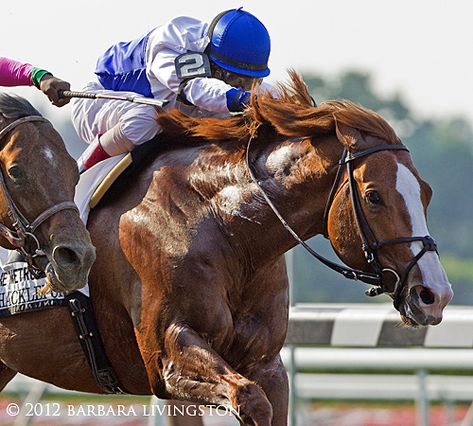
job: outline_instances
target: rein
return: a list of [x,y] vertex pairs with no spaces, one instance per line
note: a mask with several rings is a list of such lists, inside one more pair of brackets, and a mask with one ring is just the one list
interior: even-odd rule
[[[364,293],[371,297],[386,293],[390,294],[393,298],[395,307],[398,307],[403,287],[410,271],[427,251],[437,251],[436,243],[430,236],[418,237],[406,237],[388,240],[379,242],[372,231],[364,214],[353,173],[354,169],[354,161],[359,158],[365,157],[377,152],[389,150],[401,150],[409,152],[408,148],[402,144],[396,145],[382,145],[374,147],[355,153],[351,153],[345,148],[338,166],[336,176],[325,207],[323,220],[324,236],[328,238],[327,226],[329,213],[342,177],[345,165],[347,172],[353,211],[354,211],[357,225],[362,241],[362,249],[366,260],[373,269],[374,273],[361,271],[338,264],[327,259],[311,248],[292,228],[277,209],[264,190],[261,183],[256,177],[251,167],[250,154],[252,138],[248,141],[246,153],[246,163],[251,179],[258,187],[267,203],[284,227],[301,246],[323,264],[348,279],[358,280],[374,286]],[[421,241],[424,247],[411,261],[402,275],[390,268],[383,268],[378,260],[377,251],[386,246],[414,242]],[[387,282],[387,274],[391,274],[396,280],[394,284]]]
[[[12,221],[12,230],[6,225],[0,222],[0,235],[4,237],[15,249],[25,256],[28,265],[31,273],[37,278],[42,272],[34,265],[34,258],[40,256],[46,256],[35,233],[39,226],[49,219],[58,212],[68,209],[74,210],[78,212],[77,206],[71,201],[61,202],[46,209],[30,222],[16,205],[8,190],[4,177],[3,170],[0,169],[0,185],[7,203],[8,215]],[[0,130],[0,141],[12,130],[24,123],[31,122],[50,122],[42,116],[27,116],[16,120]],[[27,249],[27,242],[30,238],[36,246],[31,249]],[[47,264],[46,270],[51,268],[50,264]]]

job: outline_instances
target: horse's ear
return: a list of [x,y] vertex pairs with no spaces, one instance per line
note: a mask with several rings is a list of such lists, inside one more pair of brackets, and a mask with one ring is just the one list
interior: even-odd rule
[[339,141],[348,148],[349,151],[356,151],[360,146],[363,142],[363,138],[360,132],[356,129],[346,125],[337,121],[336,122],[336,134]]

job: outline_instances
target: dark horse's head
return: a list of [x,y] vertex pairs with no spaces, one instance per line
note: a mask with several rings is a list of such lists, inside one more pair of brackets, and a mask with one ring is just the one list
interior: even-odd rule
[[0,217],[2,233],[0,239],[0,244],[7,249],[16,249],[22,252],[31,263],[33,268],[45,271],[48,278],[49,289],[56,291],[70,291],[83,287],[87,282],[88,273],[95,259],[95,250],[85,227],[73,202],[75,189],[79,177],[76,163],[66,150],[62,139],[52,126],[32,105],[22,98],[0,93],[0,163],[2,184],[0,188]]
[[[329,101],[315,107],[303,81],[293,72],[291,87],[281,86],[277,98],[268,93],[258,96],[242,116],[222,120],[212,119],[194,119],[175,112],[159,117],[160,122],[166,131],[191,135],[217,141],[240,140],[239,163],[244,165],[244,150],[251,132],[253,141],[253,163],[274,204],[279,207],[290,224],[306,239],[318,234],[326,234],[338,256],[348,265],[356,269],[377,275],[383,284],[380,288],[392,297],[405,322],[411,325],[437,324],[441,321],[443,310],[452,298],[453,293],[426,225],[426,213],[432,192],[428,184],[419,175],[408,152],[387,122],[377,114],[348,101]],[[239,174],[240,184],[229,182],[216,189],[220,198],[231,193],[233,210],[245,211],[243,217],[258,217],[258,211],[268,210],[268,204],[242,202],[242,181],[248,187],[248,171]],[[273,231],[266,229],[272,239],[265,253],[273,255],[269,247],[283,251],[289,248],[287,244],[278,245],[276,236],[284,234],[291,238],[277,220],[273,225]],[[351,154],[350,167],[338,167],[345,154]],[[254,197],[248,196],[247,200],[261,200],[254,188]]]

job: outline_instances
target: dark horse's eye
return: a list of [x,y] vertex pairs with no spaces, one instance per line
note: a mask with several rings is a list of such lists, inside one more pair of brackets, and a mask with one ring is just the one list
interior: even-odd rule
[[22,172],[19,166],[15,165],[13,165],[8,168],[8,176],[13,180],[17,180],[21,178],[22,176]]
[[376,191],[370,191],[365,194],[366,198],[369,203],[375,205],[379,205],[381,202],[381,198],[380,194]]

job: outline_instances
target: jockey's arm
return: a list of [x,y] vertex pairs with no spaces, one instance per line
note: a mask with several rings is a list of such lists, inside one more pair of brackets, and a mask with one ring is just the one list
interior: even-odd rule
[[242,92],[241,90],[236,89],[222,81],[214,78],[202,77],[196,77],[185,82],[182,88],[181,96],[182,96],[190,103],[202,109],[218,113],[225,113],[230,111],[227,101],[227,93],[233,93],[232,90]]
[[43,69],[34,67],[28,63],[24,63],[5,57],[0,57],[0,86],[30,86],[34,85],[44,93],[45,93],[53,104],[57,106],[62,106],[68,103],[69,98],[59,98],[59,91],[64,90],[70,90],[70,84],[53,76],[50,72]]
[[4,57],[0,57],[0,86],[12,87],[13,86],[29,86],[33,85],[32,74],[33,66],[29,64],[19,62],[9,58]]
[[[245,106],[250,103],[251,92],[238,88],[232,86],[216,78],[194,78],[186,82],[182,92],[186,99],[191,103],[201,108],[214,112],[239,112],[243,110]],[[274,90],[271,86],[265,83],[260,83],[261,92],[271,91],[275,95]]]

